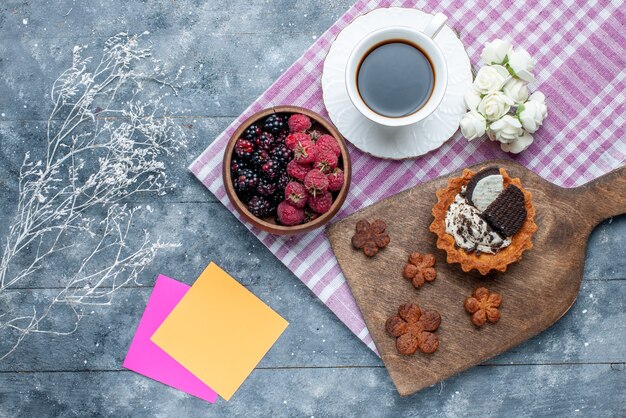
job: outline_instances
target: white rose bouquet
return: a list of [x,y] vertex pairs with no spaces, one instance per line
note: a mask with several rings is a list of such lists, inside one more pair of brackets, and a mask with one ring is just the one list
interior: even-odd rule
[[481,61],[485,64],[477,73],[471,90],[465,94],[464,99],[468,111],[460,121],[461,133],[470,141],[486,134],[493,141],[499,141],[502,150],[518,154],[526,149],[533,141],[532,134],[538,130],[547,115],[545,97],[539,90],[529,95],[528,84],[534,81],[533,71],[535,63],[527,51],[521,48],[514,50],[510,43],[499,39],[486,43],[481,55]]

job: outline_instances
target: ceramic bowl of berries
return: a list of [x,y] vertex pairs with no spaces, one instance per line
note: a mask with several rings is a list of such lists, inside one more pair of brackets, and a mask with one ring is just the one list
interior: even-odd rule
[[307,109],[291,106],[278,106],[258,112],[245,121],[233,134],[225,151],[223,165],[223,176],[225,189],[235,209],[250,223],[256,227],[273,234],[286,235],[306,232],[324,225],[337,213],[347,196],[351,177],[351,169],[349,156],[344,139],[333,125],[318,114]]

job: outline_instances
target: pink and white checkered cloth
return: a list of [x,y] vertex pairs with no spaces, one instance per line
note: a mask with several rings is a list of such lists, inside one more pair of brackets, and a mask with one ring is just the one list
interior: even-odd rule
[[[449,0],[399,1],[359,0],[286,71],[191,164],[190,169],[219,200],[237,216],[225,192],[221,176],[223,151],[230,136],[241,123],[255,112],[276,105],[298,105],[328,116],[322,100],[321,75],[325,56],[337,34],[355,18],[375,8],[395,6],[417,8],[430,13],[443,12],[449,17],[448,23],[458,32],[474,65],[478,65],[482,44],[495,38],[504,38],[525,49],[536,59],[536,87],[545,93],[549,115],[543,126],[535,135],[535,142],[518,157],[502,153],[496,143],[478,140],[469,143],[458,133],[440,148],[422,157],[398,162],[376,159],[350,146],[353,170],[350,194],[336,219],[417,184],[482,161],[494,158],[513,158],[551,182],[568,187],[583,184],[623,164],[626,159],[625,109],[626,73],[626,18],[622,0],[575,0],[559,2],[537,1],[512,2],[504,0],[465,2]],[[247,225],[260,241],[325,303],[369,348],[376,349],[322,229],[296,237],[280,237],[271,235]]]

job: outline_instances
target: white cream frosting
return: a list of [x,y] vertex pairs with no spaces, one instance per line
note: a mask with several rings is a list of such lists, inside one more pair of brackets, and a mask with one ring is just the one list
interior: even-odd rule
[[499,250],[505,248],[511,244],[511,237],[503,238],[495,231],[491,228],[487,222],[480,217],[480,211],[473,206],[459,193],[448,209],[445,220],[446,226],[446,232],[454,237],[457,246],[468,251],[475,251],[485,253],[494,254]]
[[485,210],[498,196],[503,190],[503,179],[502,175],[490,175],[479,180],[476,184],[470,198],[474,206],[481,212]]

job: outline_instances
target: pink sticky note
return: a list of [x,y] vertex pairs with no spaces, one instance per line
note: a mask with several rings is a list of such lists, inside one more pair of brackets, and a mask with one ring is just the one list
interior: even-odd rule
[[210,388],[150,340],[150,338],[191,287],[163,275],[159,275],[125,359],[123,365],[126,368],[165,384],[212,403],[216,402],[217,394]]

